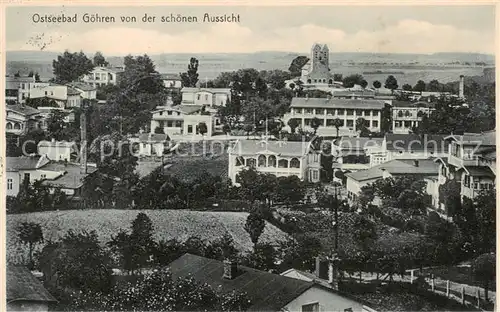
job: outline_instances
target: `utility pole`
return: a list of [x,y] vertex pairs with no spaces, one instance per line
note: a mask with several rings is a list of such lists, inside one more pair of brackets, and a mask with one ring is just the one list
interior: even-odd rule
[[82,175],[87,173],[87,132],[86,117],[87,109],[85,101],[82,104],[82,108],[80,116],[81,139],[81,171]]

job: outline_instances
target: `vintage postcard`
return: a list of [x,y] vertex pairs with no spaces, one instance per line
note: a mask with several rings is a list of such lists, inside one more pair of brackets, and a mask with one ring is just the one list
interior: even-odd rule
[[13,1],[2,5],[2,49],[1,136],[2,214],[2,277],[2,310],[23,311],[494,311],[496,306],[496,54],[498,50],[498,2],[380,3],[239,2],[235,1],[194,2],[88,3],[73,1],[54,3]]

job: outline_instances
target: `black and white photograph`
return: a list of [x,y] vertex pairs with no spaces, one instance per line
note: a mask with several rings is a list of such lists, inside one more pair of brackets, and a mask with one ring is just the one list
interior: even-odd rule
[[228,1],[112,3],[10,1],[1,5],[4,17],[2,39],[4,104],[0,110],[4,133],[0,135],[2,189],[3,281],[2,306],[7,311],[268,311],[291,312],[496,311],[496,85],[495,56],[498,49],[498,1],[481,2],[367,3],[247,2]]

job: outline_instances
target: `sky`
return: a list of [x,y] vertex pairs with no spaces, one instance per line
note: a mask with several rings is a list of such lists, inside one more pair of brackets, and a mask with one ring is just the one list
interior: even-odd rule
[[[290,6],[286,7],[228,6],[192,6],[88,7],[63,6],[53,7],[8,7],[6,11],[6,47],[7,51],[22,50],[36,51],[42,48],[46,51],[60,52],[65,50],[92,53],[99,50],[105,55],[180,53],[248,53],[260,51],[280,51],[301,53],[308,52],[314,42],[327,43],[331,52],[414,53],[465,52],[495,54],[495,7],[491,5],[399,6]],[[34,23],[33,15],[73,15],[77,13],[78,23]],[[211,15],[240,14],[240,23],[201,23],[205,12]],[[116,17],[116,22],[112,24],[85,23],[81,20],[85,13]],[[198,23],[161,23],[160,18],[171,14],[198,17]],[[121,23],[120,16],[137,16],[138,23]],[[140,19],[146,14],[157,17],[155,23],[143,23]]]

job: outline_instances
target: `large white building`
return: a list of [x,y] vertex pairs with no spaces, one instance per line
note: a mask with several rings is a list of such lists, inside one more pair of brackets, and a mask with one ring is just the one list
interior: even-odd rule
[[95,87],[104,86],[108,84],[117,85],[121,75],[124,71],[124,69],[120,67],[95,67],[91,72],[83,77],[82,81]]
[[81,107],[81,103],[82,97],[81,92],[71,87],[64,85],[51,84],[41,83],[35,83],[30,89],[29,94],[29,98],[33,99],[38,98],[46,98],[55,101],[59,107],[64,108],[68,108]]
[[185,87],[181,89],[182,99],[181,104],[186,105],[202,105],[211,107],[224,106],[231,100],[231,89],[227,88],[195,88]]
[[15,77],[7,76],[5,79],[5,100],[16,103],[25,103],[25,100],[29,97],[29,93],[30,87],[35,81],[35,77]]
[[210,112],[206,111],[205,106],[199,105],[178,105],[170,106],[159,106],[152,112],[151,129],[151,133],[154,133],[157,127],[162,128],[164,133],[170,135],[184,135],[201,136],[199,126],[203,123],[206,125],[207,131],[204,135],[208,137],[212,136],[214,132],[218,119]]
[[366,121],[368,129],[373,132],[380,132],[381,122],[381,112],[385,105],[385,101],[377,100],[343,99],[335,98],[306,98],[296,97],[292,99],[289,112],[284,115],[283,120],[286,125],[289,120],[294,118],[299,120],[299,127],[305,130],[312,130],[311,125],[311,120],[317,117],[320,121],[320,125],[317,131],[318,135],[337,135],[334,119],[339,119],[341,123],[339,130],[339,136],[347,135],[348,136],[353,136],[357,135],[356,122],[360,117]]
[[303,142],[256,140],[237,140],[229,150],[228,176],[234,184],[237,184],[237,176],[240,171],[246,168],[254,168],[259,172],[272,174],[278,177],[296,175],[299,179],[314,182],[320,182],[320,162],[321,154],[312,148],[312,142]]
[[429,116],[434,109],[433,105],[430,103],[422,102],[418,102],[414,103],[408,102],[393,101],[392,114],[392,127],[393,133],[400,133],[404,134],[412,132],[414,127],[418,127],[422,119],[425,115]]

